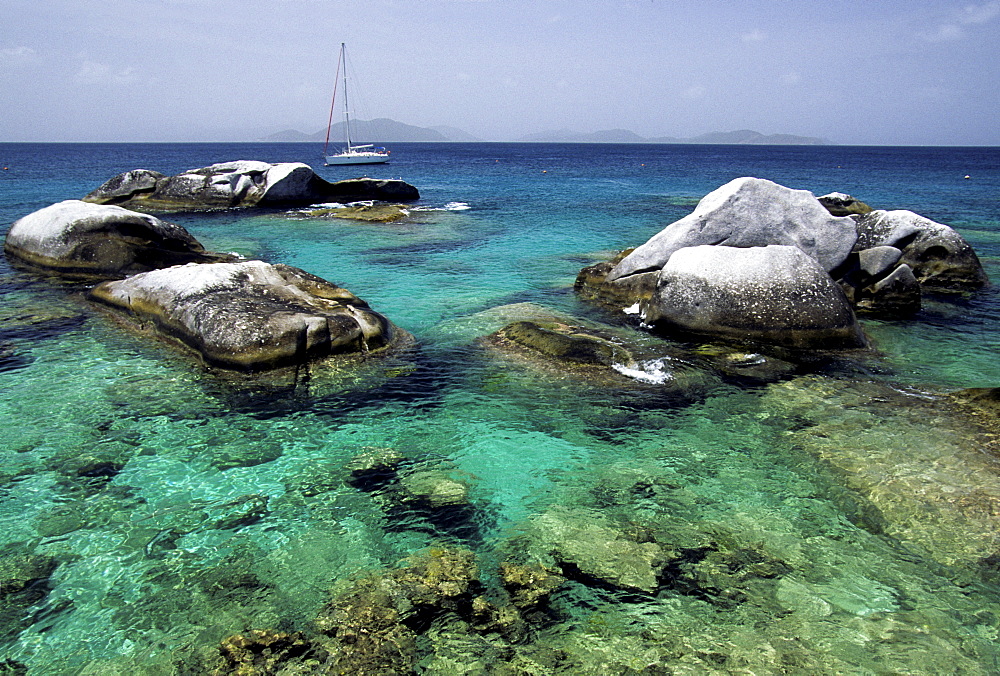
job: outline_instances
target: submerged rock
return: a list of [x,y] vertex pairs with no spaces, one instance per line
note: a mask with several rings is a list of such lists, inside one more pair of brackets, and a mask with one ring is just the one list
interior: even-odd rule
[[213,676],[221,676],[229,674],[244,674],[248,675],[326,673],[322,668],[329,656],[322,647],[309,642],[301,633],[289,633],[266,630],[251,630],[243,634],[238,634],[228,637],[222,641],[219,647],[221,658],[220,662],[212,672]]
[[440,661],[433,673],[469,673],[463,666],[487,663],[495,666],[510,660],[523,645],[530,651],[535,629],[546,624],[545,602],[564,580],[541,566],[504,563],[499,566],[503,587],[488,599],[473,552],[458,548],[431,548],[402,560],[399,567],[377,571],[367,576],[340,584],[333,598],[319,610],[314,623],[317,633],[310,637],[273,631],[251,631],[226,638],[219,647],[220,659],[210,666],[212,673],[337,674],[409,674],[424,670],[429,662]]
[[563,576],[588,582],[595,581],[619,589],[653,593],[659,586],[659,579],[667,559],[662,548],[654,542],[637,542],[598,513],[590,510],[554,507],[532,519],[529,535],[538,551],[543,551],[561,571]]
[[30,214],[15,222],[6,236],[4,250],[9,258],[34,270],[75,278],[111,279],[186,263],[199,263],[232,260],[231,256],[208,253],[196,239],[180,226],[116,206],[90,204],[77,200],[66,200]]
[[397,472],[401,463],[405,460],[404,456],[394,448],[372,447],[367,447],[344,466],[351,473],[347,481],[351,485],[362,490],[374,490],[398,479]]
[[431,509],[440,509],[450,507],[461,507],[469,504],[469,487],[463,482],[453,478],[446,472],[438,470],[421,470],[404,474],[400,481],[400,485],[405,494],[406,499],[422,503]]
[[513,605],[523,611],[535,610],[547,600],[551,594],[563,584],[565,578],[546,567],[539,564],[521,564],[510,562],[501,562],[500,567],[500,578],[511,599]]
[[414,627],[428,626],[435,616],[448,611],[467,614],[479,586],[479,572],[472,552],[464,549],[432,549],[422,555],[410,557],[406,566],[356,581],[349,589],[336,597],[319,612],[316,621],[317,628],[332,639],[330,673],[410,673],[417,658],[417,632]]
[[[35,553],[27,543],[15,542],[6,542],[0,557],[0,639],[6,642],[15,638],[25,628],[25,618],[32,616],[31,608],[42,601],[49,594],[51,585],[49,579],[59,563],[53,556]],[[0,659],[0,674],[28,674],[27,670],[21,670],[10,660]]]
[[[0,556],[0,598],[20,593],[47,580],[57,565],[57,561],[51,556],[29,553],[21,544],[8,547],[8,552]],[[35,594],[36,599],[45,594]]]
[[387,223],[396,221],[409,216],[410,212],[403,205],[389,204],[363,204],[355,205],[347,205],[347,206],[314,210],[305,213],[311,217],[329,217],[350,220]]
[[605,337],[581,327],[554,322],[518,321],[507,326],[498,333],[497,337],[517,344],[559,361],[577,364],[611,366],[615,364],[632,365],[635,360],[626,348]]
[[941,399],[870,380],[842,381],[805,377],[769,386],[761,403],[775,414],[799,421],[799,427],[787,433],[789,441],[833,469],[851,492],[861,497],[869,514],[859,513],[858,522],[868,529],[902,541],[907,548],[953,568],[954,573],[977,568],[1000,550],[1000,490],[998,486],[997,455],[1000,451],[996,436],[1000,428],[988,412],[994,393],[990,390],[965,390]]
[[643,392],[677,401],[691,401],[700,398],[718,382],[716,374],[711,370],[697,367],[682,350],[654,339],[648,344],[642,344],[641,336],[627,330],[616,330],[608,326],[580,326],[569,317],[546,320],[513,322],[494,334],[480,338],[477,342],[505,362],[517,364],[532,372],[546,374],[559,382],[568,377],[605,392],[634,393]]
[[334,355],[377,352],[388,347],[404,333],[347,290],[291,266],[249,260],[245,262],[180,266],[136,275],[124,280],[101,283],[90,292],[90,299],[121,312],[140,327],[176,340],[197,352],[207,364],[226,369],[251,372],[304,363]]
[[275,207],[301,205],[325,201],[349,202],[367,200],[394,201],[412,201],[420,198],[417,189],[403,181],[360,178],[330,183],[316,175],[312,168],[302,163],[270,163],[244,160],[220,163],[170,176],[147,170],[135,170],[118,175],[87,195],[83,200],[100,204],[122,204],[149,210],[173,210],[248,207]]

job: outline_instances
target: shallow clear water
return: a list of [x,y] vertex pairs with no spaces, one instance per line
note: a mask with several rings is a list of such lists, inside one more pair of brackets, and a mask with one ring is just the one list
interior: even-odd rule
[[[370,364],[353,376],[274,390],[222,379],[194,364],[187,356],[127,333],[85,304],[78,287],[39,279],[0,266],[0,568],[10,580],[37,576],[34,585],[0,594],[0,664],[30,673],[186,673],[225,636],[251,628],[307,629],[335,582],[397,561],[435,543],[471,546],[484,566],[507,555],[552,564],[585,538],[617,537],[627,548],[649,540],[712,552],[704,560],[751,551],[781,574],[745,577],[731,560],[725,573],[684,572],[687,586],[662,584],[653,593],[622,592],[583,576],[564,585],[553,600],[557,621],[537,632],[533,643],[565,654],[565,672],[632,673],[994,673],[999,670],[1000,594],[996,583],[1000,486],[995,450],[941,395],[965,387],[1000,386],[1000,296],[994,286],[968,299],[930,302],[916,319],[864,324],[881,357],[831,363],[816,372],[750,388],[711,378],[695,396],[678,399],[652,385],[633,389],[601,385],[530,367],[481,347],[477,340],[526,313],[558,312],[593,321],[610,319],[571,290],[578,269],[627,246],[636,245],[689,211],[705,193],[743,174],[768,178],[789,187],[849,193],[878,208],[907,208],[959,229],[978,253],[993,280],[1000,279],[1000,149],[412,144],[395,147],[391,165],[369,169],[370,176],[401,178],[417,186],[423,196],[409,218],[391,225],[309,218],[298,212],[228,212],[174,217],[208,248],[290,264],[347,287],[415,336],[418,347],[398,358]],[[168,173],[233,159],[310,162],[330,181],[355,175],[359,170],[319,166],[318,149],[305,145],[0,145],[0,224],[57,201],[82,196],[121,170],[148,168]],[[390,497],[351,486],[345,465],[361,453],[393,449],[410,472],[444,473],[468,488],[470,506],[451,521],[391,503]],[[428,673],[459,673],[444,640],[425,650],[420,668]],[[634,528],[652,534],[634,542],[624,535]],[[672,349],[646,336],[651,351]]]

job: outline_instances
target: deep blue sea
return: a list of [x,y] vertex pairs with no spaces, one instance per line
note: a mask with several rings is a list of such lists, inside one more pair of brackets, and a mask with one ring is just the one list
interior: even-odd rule
[[[87,304],[83,288],[0,266],[0,674],[202,674],[223,637],[253,629],[308,632],[335,585],[441,544],[471,548],[484,572],[504,557],[544,564],[571,577],[553,596],[549,619],[503,653],[506,672],[480,643],[457,644],[447,628],[427,632],[419,644],[419,673],[776,674],[1000,673],[1000,445],[955,408],[948,393],[1000,383],[1000,148],[522,144],[393,144],[390,165],[328,168],[313,144],[0,144],[0,229],[53,202],[81,197],[120,172],[143,167],[170,174],[229,160],[303,161],[329,181],[361,175],[406,180],[422,193],[408,218],[388,225],[312,217],[301,210],[170,215],[208,249],[289,264],[344,286],[417,339],[413,359],[319,392],[263,392],[207,371],[188,355],[127,331]],[[654,387],[623,393],[503,359],[478,341],[518,317],[553,313],[595,323],[615,320],[577,297],[572,286],[579,269],[643,241],[693,209],[700,197],[739,176],[756,176],[819,195],[839,190],[880,209],[908,209],[954,228],[973,245],[994,285],[966,298],[927,299],[919,316],[902,321],[862,320],[876,351],[754,386],[717,380],[693,401],[658,396]],[[446,476],[469,491],[459,526],[351,486],[347,464],[358,455],[388,451],[401,455],[412,471]],[[669,562],[654,591],[622,590],[619,570],[644,564],[628,556],[652,542]]]

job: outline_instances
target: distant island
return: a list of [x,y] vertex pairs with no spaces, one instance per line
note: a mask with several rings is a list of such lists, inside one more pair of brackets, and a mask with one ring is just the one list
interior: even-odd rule
[[[742,130],[727,132],[712,132],[689,138],[682,138],[665,136],[647,138],[625,129],[612,129],[588,133],[563,130],[539,133],[511,140],[524,143],[612,143],[685,144],[830,145],[830,141],[821,138],[786,134],[764,134],[751,130]],[[486,142],[484,140],[457,128],[444,126],[422,127],[410,125],[386,118],[371,120],[352,120],[352,138],[356,141],[377,139],[379,143],[409,142]],[[323,142],[326,137],[326,130],[322,129],[310,135],[296,130],[286,130],[268,135],[261,140],[267,142]],[[343,122],[332,125],[330,139],[339,142],[344,138]]]
[[821,138],[783,134],[771,134],[767,135],[751,130],[742,130],[727,132],[712,132],[689,138],[669,137],[670,136],[646,138],[625,129],[614,129],[587,133],[579,133],[566,130],[540,133],[517,139],[521,142],[574,143],[643,143],[666,144],[716,144],[739,145],[745,144],[764,145],[830,145],[830,141]]

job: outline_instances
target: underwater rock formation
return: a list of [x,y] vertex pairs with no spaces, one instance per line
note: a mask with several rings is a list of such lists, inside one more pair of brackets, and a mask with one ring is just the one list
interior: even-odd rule
[[620,589],[654,593],[659,586],[659,577],[668,560],[662,548],[654,542],[636,542],[598,513],[587,510],[570,510],[556,507],[532,519],[533,534],[565,576],[589,581],[593,580]]
[[215,164],[170,176],[144,169],[129,171],[114,177],[84,197],[84,201],[102,204],[118,204],[146,210],[190,210],[248,207],[279,207],[309,204],[324,201],[349,202],[367,200],[394,201],[410,201],[420,199],[416,188],[400,180],[385,180],[361,178],[330,183],[316,175],[312,168],[302,163],[271,163],[243,160]]
[[271,674],[284,674],[289,676],[293,674],[322,673],[321,668],[328,658],[327,652],[309,642],[300,633],[289,633],[266,630],[251,630],[243,634],[238,634],[225,638],[220,645],[221,660],[212,673],[218,676],[234,674],[252,676]]
[[370,447],[365,449],[344,466],[350,473],[345,482],[359,490],[372,494],[375,501],[385,513],[392,527],[401,530],[422,530],[441,536],[463,540],[478,540],[480,516],[470,498],[470,486],[446,463],[405,463],[404,456],[391,448]]
[[634,365],[635,361],[633,357],[625,347],[584,328],[555,322],[518,321],[508,325],[497,334],[497,338],[515,343],[558,361],[584,365],[596,365],[610,367],[615,364]]
[[[5,641],[18,632],[25,616],[29,614],[28,609],[46,597],[50,591],[49,579],[59,563],[55,558],[49,555],[35,553],[27,543],[7,543],[0,557],[0,639]],[[0,674],[6,674],[4,661],[0,661]],[[27,673],[14,670],[8,673]]]
[[27,215],[15,222],[6,236],[4,248],[8,258],[33,270],[73,278],[96,279],[112,279],[186,263],[202,263],[232,260],[232,256],[206,252],[200,243],[181,226],[116,206],[91,204],[77,200],[66,200]]
[[393,222],[407,217],[410,213],[406,206],[394,204],[377,204],[363,203],[358,205],[353,204],[340,207],[317,209],[304,212],[308,217],[327,217],[368,222],[385,223]]
[[514,321],[495,333],[478,338],[477,343],[490,351],[491,356],[507,363],[515,363],[535,373],[546,373],[555,378],[573,377],[582,384],[608,392],[652,392],[676,401],[690,401],[698,399],[719,382],[714,368],[702,368],[696,365],[685,351],[665,347],[659,340],[653,345],[643,345],[636,333],[626,330],[616,330],[607,325],[599,326],[563,316],[546,319]]
[[500,565],[501,597],[488,599],[473,552],[457,548],[433,548],[406,558],[400,567],[379,571],[346,584],[319,611],[313,624],[319,633],[308,638],[302,634],[255,630],[225,638],[219,646],[219,660],[212,666],[213,673],[268,674],[347,674],[381,675],[414,673],[418,660],[433,659],[436,650],[446,650],[449,642],[458,639],[467,646],[462,657],[470,662],[477,659],[467,648],[472,643],[475,651],[498,658],[511,656],[516,645],[532,639],[532,627],[543,623],[545,602],[564,579],[539,566],[505,562]]
[[349,291],[291,266],[253,261],[237,263],[191,264],[135,275],[124,280],[101,283],[90,292],[90,299],[120,312],[138,326],[176,340],[197,352],[208,365],[227,369],[252,372],[305,363],[311,360],[352,353],[365,354],[386,349],[405,334]]

